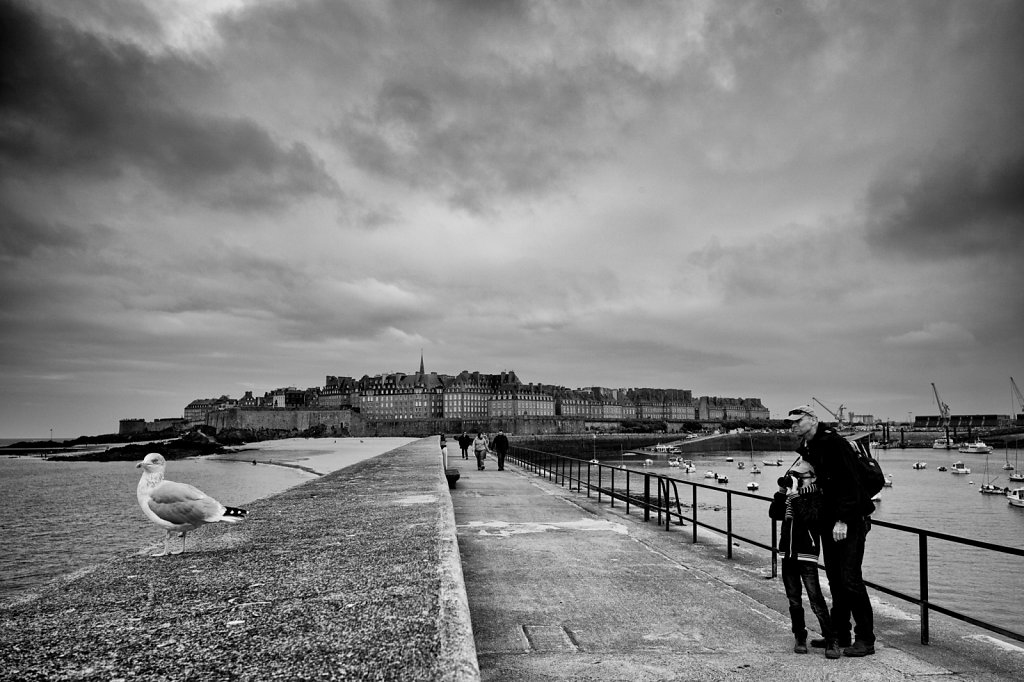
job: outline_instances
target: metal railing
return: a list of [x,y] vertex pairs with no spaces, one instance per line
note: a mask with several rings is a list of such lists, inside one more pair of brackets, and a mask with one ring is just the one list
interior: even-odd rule
[[[771,552],[771,577],[778,576],[778,557],[775,550],[778,540],[778,522],[771,519],[771,545],[734,532],[732,522],[733,500],[735,496],[750,498],[770,503],[773,498],[654,473],[629,469],[624,466],[584,460],[513,445],[507,457],[526,469],[571,490],[596,496],[599,503],[606,497],[613,508],[617,502],[625,505],[625,512],[629,514],[632,506],[642,510],[645,523],[656,515],[657,523],[669,531],[673,525],[685,526],[688,521],[691,525],[691,543],[697,543],[697,529],[702,528],[723,533],[726,539],[726,557],[732,559],[733,538]],[[919,595],[915,596],[865,579],[866,586],[917,605],[920,611],[921,643],[927,645],[929,641],[929,613],[933,611],[1024,643],[1023,634],[934,603],[929,600],[927,540],[932,538],[1024,558],[1024,549],[1012,548],[880,520],[872,519],[872,525],[917,535],[919,552]],[[704,489],[724,494],[726,498],[726,528],[720,528],[698,519],[697,489]],[[691,486],[690,516],[684,515],[678,484]],[[631,483],[637,476],[642,478],[642,488],[634,493]],[[617,476],[621,486],[616,487]]]

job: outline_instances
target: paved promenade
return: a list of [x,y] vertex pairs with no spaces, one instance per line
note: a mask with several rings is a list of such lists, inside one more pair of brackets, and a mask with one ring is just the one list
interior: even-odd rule
[[463,478],[452,493],[464,574],[482,679],[507,682],[532,680],[797,680],[1020,680],[1024,669],[1024,648],[999,644],[980,630],[932,615],[932,646],[921,646],[917,619],[887,604],[876,604],[877,654],[861,659],[826,660],[821,649],[806,655],[793,654],[787,602],[780,579],[770,579],[769,553],[752,548],[753,561],[726,560],[724,544],[702,529],[698,545],[690,543],[689,528],[666,531],[643,521],[640,511],[626,517],[623,506],[600,503],[510,464],[500,473],[491,459],[485,472],[463,466]]

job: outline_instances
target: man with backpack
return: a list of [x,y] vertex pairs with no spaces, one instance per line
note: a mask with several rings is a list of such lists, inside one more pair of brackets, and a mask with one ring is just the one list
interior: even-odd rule
[[[811,406],[802,405],[790,410],[784,420],[791,422],[791,430],[803,440],[796,451],[814,467],[823,497],[821,532],[823,559],[832,597],[831,624],[845,656],[858,657],[873,654],[875,640],[872,609],[862,574],[866,535],[870,529],[870,515],[874,510],[862,472],[858,453],[850,443],[832,428],[820,423]],[[810,641],[812,647],[824,647],[828,644],[823,638]],[[850,642],[851,615],[853,620],[855,640]]]

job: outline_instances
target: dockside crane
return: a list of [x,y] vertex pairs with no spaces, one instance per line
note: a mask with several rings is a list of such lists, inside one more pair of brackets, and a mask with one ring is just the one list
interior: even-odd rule
[[1010,377],[1010,381],[1012,390],[1015,395],[1020,407],[1020,414],[1024,414],[1024,396],[1012,377]]
[[845,404],[840,404],[836,412],[832,410],[815,397],[812,396],[812,400],[817,403],[836,419],[838,427],[843,425],[843,413],[845,408]]
[[949,440],[950,406],[942,401],[934,382],[932,382],[931,385],[939,408],[940,416],[940,427],[944,428],[947,444]]

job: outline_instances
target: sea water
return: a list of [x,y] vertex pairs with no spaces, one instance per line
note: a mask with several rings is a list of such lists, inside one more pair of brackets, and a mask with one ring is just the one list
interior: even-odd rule
[[[34,589],[50,580],[88,566],[145,549],[164,540],[165,532],[145,518],[136,499],[136,487],[141,474],[135,462],[56,462],[37,457],[7,455],[0,452],[0,584],[0,601]],[[317,476],[299,469],[202,458],[169,461],[167,478],[195,485],[225,505],[243,507],[248,503],[283,491]]]

